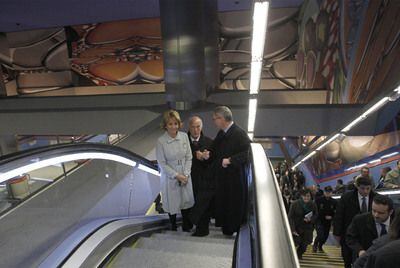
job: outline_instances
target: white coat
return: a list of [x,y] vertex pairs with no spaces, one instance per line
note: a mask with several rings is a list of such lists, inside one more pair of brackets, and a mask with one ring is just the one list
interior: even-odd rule
[[[156,149],[156,155],[161,173],[161,189],[163,208],[165,211],[171,214],[179,214],[181,209],[186,209],[191,208],[194,204],[194,198],[192,186],[192,181],[190,176],[192,161],[192,154],[188,137],[189,136],[185,133],[178,131],[177,136],[174,138],[170,137],[167,132],[158,139]],[[179,174],[182,174],[188,176],[188,183],[185,185],[180,185],[178,180],[174,177]]]

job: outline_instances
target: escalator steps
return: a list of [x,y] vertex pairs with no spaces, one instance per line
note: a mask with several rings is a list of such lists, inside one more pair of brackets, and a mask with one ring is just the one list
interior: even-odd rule
[[112,268],[165,268],[172,267],[205,268],[215,267],[218,268],[230,268],[232,265],[232,259],[225,257],[213,257],[201,255],[198,255],[194,252],[189,254],[185,253],[166,252],[155,250],[137,248],[133,250],[130,248],[124,248],[120,253],[118,259],[113,263]]
[[149,237],[142,237],[130,248],[123,248],[119,253],[111,267],[126,268],[130,267],[135,268],[154,268],[179,267],[202,268],[216,267],[219,268],[227,268],[232,266],[232,257],[234,240],[225,238],[213,238],[212,234],[217,234],[217,231],[211,231],[210,236],[204,237],[191,237],[190,233],[176,232],[167,232],[163,233],[156,233]]
[[333,246],[323,246],[325,253],[313,253],[310,245],[306,252],[303,256],[303,260],[300,260],[300,266],[303,268],[339,268],[344,267],[343,260],[342,260],[340,248]]
[[184,235],[179,236],[171,234],[154,234],[151,236],[158,239],[171,240],[177,240],[186,241],[212,243],[224,244],[228,245],[232,244],[232,241],[228,239],[217,238],[203,237],[194,237],[189,235],[183,236]]
[[181,240],[168,240],[150,237],[151,238],[141,238],[136,245],[136,248],[149,249],[157,250],[165,252],[184,253],[194,253],[200,255],[212,256],[219,257],[232,257],[233,245],[213,243],[197,242]]

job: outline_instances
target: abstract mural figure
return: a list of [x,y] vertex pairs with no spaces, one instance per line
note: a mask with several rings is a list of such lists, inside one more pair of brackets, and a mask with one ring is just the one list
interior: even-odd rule
[[72,35],[73,41],[71,42],[72,52],[71,62],[73,71],[89,80],[95,85],[126,85],[130,84],[159,83],[163,82],[164,75],[163,68],[160,20],[157,18],[151,19],[141,19],[76,26],[72,27],[73,31]]

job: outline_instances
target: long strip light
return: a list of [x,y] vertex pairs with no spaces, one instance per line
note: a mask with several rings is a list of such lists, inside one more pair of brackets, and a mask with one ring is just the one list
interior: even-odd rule
[[340,135],[341,134],[337,133],[326,141],[323,142],[323,144],[317,147],[316,151],[319,151],[326,146],[339,137]]
[[269,2],[265,1],[263,2],[255,2],[254,6],[252,35],[251,56],[252,56],[251,61],[250,84],[250,94],[258,94],[261,76],[263,59],[263,55],[265,47],[265,40],[267,29],[268,12],[269,8]]
[[257,100],[255,95],[257,95],[259,91],[261,77],[263,65],[263,56],[265,48],[269,5],[269,1],[258,1],[254,3],[252,35],[251,52],[250,84],[249,91],[250,96],[249,103],[248,126],[248,136],[252,141],[254,137],[254,128],[256,116],[257,106]]
[[257,107],[257,100],[256,98],[252,98],[250,99],[249,100],[249,106],[248,123],[248,132],[254,132],[255,121],[256,117]]
[[368,115],[369,115],[379,109],[387,103],[390,99],[389,97],[385,97],[383,98],[372,106],[366,111],[365,112],[350,123],[344,128],[340,131],[343,132],[347,132],[356,125],[368,117]]
[[[350,131],[350,129],[357,125],[359,123],[368,117],[369,115],[378,110],[390,101],[395,101],[400,93],[400,86],[397,87],[397,88],[392,91],[397,94],[395,99],[394,98],[387,96],[383,98],[372,106],[362,114],[351,122],[340,131],[340,133],[335,134],[316,149],[306,156],[292,167],[292,169],[294,169],[315,154],[315,151],[319,151],[323,148],[329,144],[341,135],[344,135],[344,133]],[[395,152],[390,154],[380,157],[380,159],[387,158],[391,156],[399,154],[398,152]],[[374,160],[369,162],[370,163],[376,163],[380,161],[381,160]],[[360,166],[355,166],[345,170],[349,170],[354,169],[359,167]],[[367,164],[362,164],[365,165]]]
[[77,153],[68,155],[60,156],[42,160],[22,166],[6,172],[0,174],[0,183],[25,173],[52,165],[60,163],[78,160],[89,159],[98,159],[109,160],[119,162],[133,167],[136,166],[136,162],[127,158],[120,156],[112,154],[106,153],[96,153]]
[[304,162],[316,154],[316,151],[312,151],[312,152],[302,159],[302,162]]
[[380,159],[383,159],[391,157],[395,155],[399,154],[399,152],[392,152],[394,153],[387,154],[380,157]]
[[260,82],[262,70],[262,61],[257,61],[259,62],[251,62],[250,84],[250,94],[258,94],[260,85]]
[[252,44],[251,48],[252,50],[252,61],[261,61],[263,57],[264,50],[267,25],[269,5],[268,0],[263,2],[255,2],[254,6],[253,21],[252,40]]

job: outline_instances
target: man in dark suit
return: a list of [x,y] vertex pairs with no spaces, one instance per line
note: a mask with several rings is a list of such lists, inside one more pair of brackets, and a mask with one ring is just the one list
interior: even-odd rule
[[193,156],[192,161],[191,174],[195,203],[194,207],[191,210],[191,214],[190,216],[192,221],[196,226],[196,231],[191,235],[196,236],[205,236],[209,234],[209,223],[211,215],[215,188],[212,177],[208,176],[207,171],[209,167],[209,162],[204,159],[209,157],[209,151],[213,140],[203,135],[202,130],[203,125],[201,118],[197,116],[194,116],[189,119],[189,131],[188,133],[191,149]]
[[352,249],[354,262],[359,256],[362,256],[371,245],[373,240],[386,234],[389,228],[390,222],[390,217],[393,212],[393,201],[389,197],[380,195],[375,195],[372,205],[372,210],[373,211],[361,214],[355,216],[347,230],[346,239],[346,244]]
[[216,226],[221,226],[222,230],[225,235],[231,235],[239,230],[241,224],[245,222],[247,202],[247,185],[245,177],[245,164],[247,163],[250,146],[250,140],[246,132],[234,123],[231,110],[225,106],[220,106],[215,108],[213,115],[213,120],[219,131],[213,142],[211,150],[212,164],[212,170],[214,174],[216,184],[215,209]]
[[371,211],[372,205],[372,201],[375,195],[375,194],[372,190],[372,183],[369,177],[359,177],[355,182],[356,189],[350,192],[347,192],[342,195],[337,205],[336,210],[335,216],[333,222],[333,233],[337,241],[340,243],[342,251],[342,257],[345,264],[345,268],[350,268],[352,263],[353,258],[351,249],[347,245],[345,241],[346,230],[350,224],[353,219],[355,215],[366,212]]

